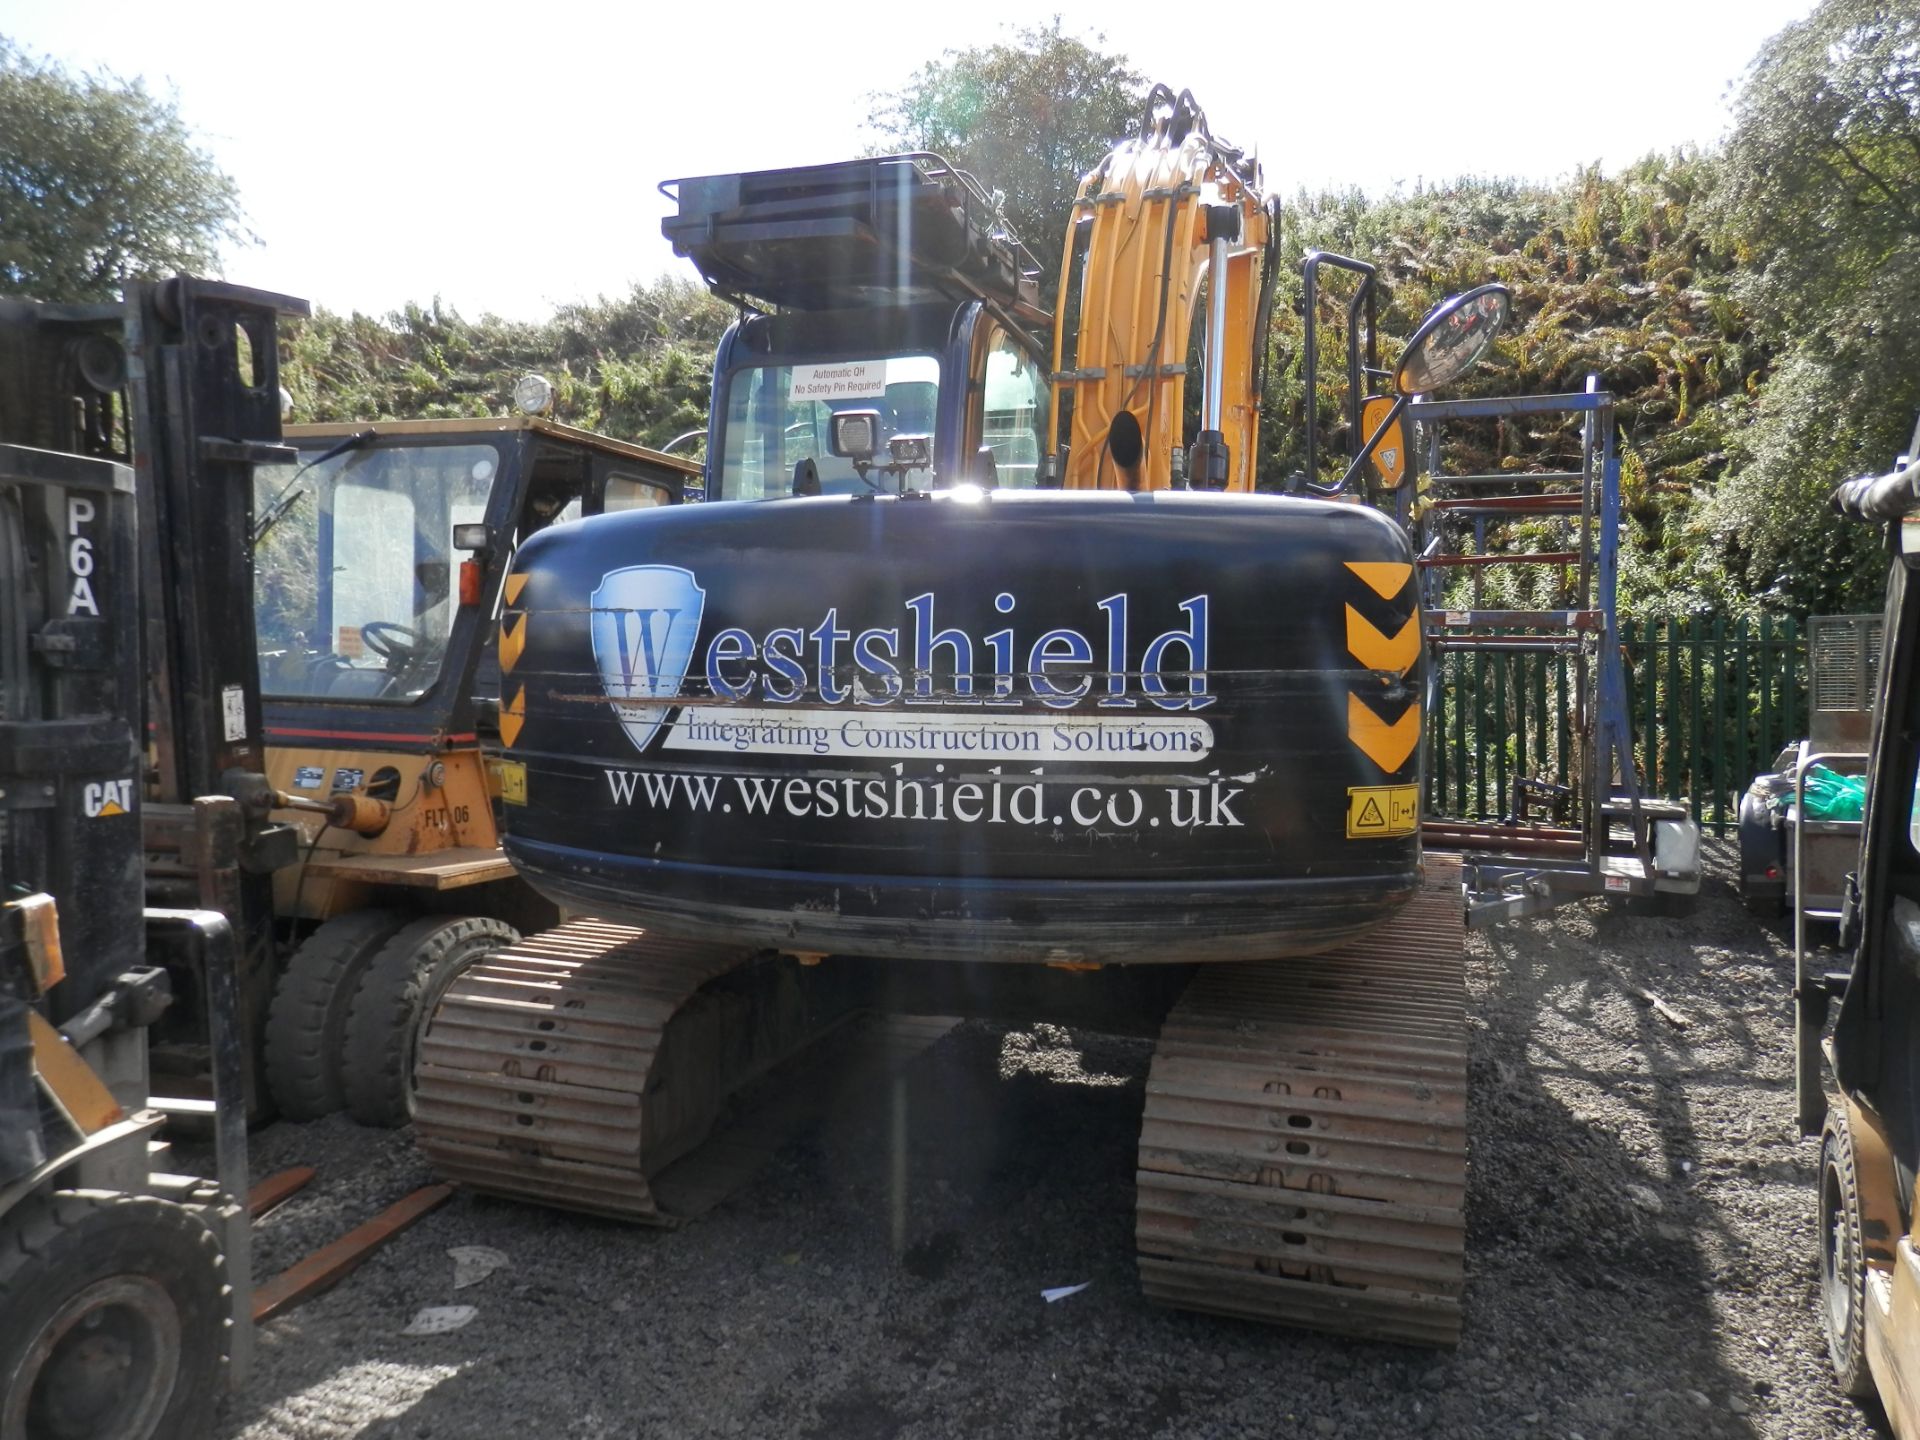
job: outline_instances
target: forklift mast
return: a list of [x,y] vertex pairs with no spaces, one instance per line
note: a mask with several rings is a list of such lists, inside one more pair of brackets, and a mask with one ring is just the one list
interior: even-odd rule
[[121,974],[143,963],[138,716],[139,682],[134,499],[130,471],[121,463],[0,442],[0,724],[0,904],[44,891],[61,905],[68,979],[48,994],[55,1023],[90,1005]]
[[[157,284],[130,286],[125,317],[135,491],[139,506],[143,670],[147,686],[148,793],[143,819],[148,905],[207,909],[226,915],[236,937],[242,1031],[253,1036],[263,1023],[275,975],[272,873],[298,856],[295,828],[271,820],[261,732],[258,660],[253,623],[252,466],[291,458],[281,439],[277,317],[308,313],[305,301],[221,283],[178,277]],[[172,966],[175,1002],[155,1032],[155,1070],[204,1072],[215,1027],[205,976],[193,965]]]
[[[60,305],[0,300],[0,438],[9,461],[0,494],[0,567],[11,603],[0,609],[0,780],[14,779],[0,807],[0,878],[8,889],[47,890],[60,900],[65,947],[81,969],[50,995],[58,1020],[87,1007],[142,955],[141,902],[223,911],[239,936],[250,993],[270,986],[271,868],[294,858],[293,831],[268,822],[252,615],[251,464],[289,457],[280,441],[277,317],[307,313],[305,301],[183,277],[130,285],[124,304]],[[163,1027],[177,1035],[203,1035],[207,1016],[197,976],[175,975],[176,1004]],[[206,796],[229,796],[233,804],[194,804]]]
[[[153,799],[173,805],[218,792],[248,803],[242,775],[263,773],[257,649],[251,624],[253,571],[250,537],[253,514],[253,464],[291,461],[294,452],[282,445],[276,318],[307,313],[304,301],[219,283],[179,278],[137,289],[127,305],[136,476],[143,549],[142,582],[147,668],[152,688]],[[257,832],[249,842],[255,852],[266,837]]]

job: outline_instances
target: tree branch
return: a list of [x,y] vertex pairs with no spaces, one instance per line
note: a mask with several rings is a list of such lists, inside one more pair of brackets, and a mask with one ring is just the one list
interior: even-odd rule
[[1913,208],[1914,202],[1895,190],[1892,182],[1884,178],[1864,162],[1839,136],[1835,134],[1831,141],[1833,148],[1837,150],[1857,172],[1877,188],[1895,205],[1904,208]]

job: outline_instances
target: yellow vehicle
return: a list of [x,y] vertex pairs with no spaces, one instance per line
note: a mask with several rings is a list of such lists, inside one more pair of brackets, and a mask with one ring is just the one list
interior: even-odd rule
[[[1912,741],[1920,716],[1920,462],[1920,426],[1911,445],[1891,474],[1844,485],[1835,499],[1852,518],[1886,525],[1890,562],[1885,625],[1871,727],[1867,797],[1857,872],[1848,877],[1841,921],[1841,947],[1852,952],[1846,971],[1820,974],[1804,944],[1796,943],[1796,1097],[1802,1133],[1822,1135],[1818,1197],[1822,1312],[1833,1366],[1842,1389],[1856,1400],[1877,1395],[1898,1437],[1920,1438],[1920,1250],[1916,1250],[1913,1176],[1920,1159],[1920,1114],[1913,1103],[1920,1042],[1920,760]],[[1821,1038],[1831,1001],[1840,1004],[1824,1057],[1840,1093],[1832,1104],[1823,1081]]]
[[275,818],[299,830],[297,860],[274,874],[273,908],[287,952],[265,1023],[265,1075],[281,1113],[304,1120],[347,1106],[364,1124],[400,1124],[408,1116],[404,1078],[418,1005],[450,965],[554,920],[556,911],[520,880],[499,849],[500,788],[481,747],[515,736],[520,717],[499,711],[495,636],[503,581],[519,543],[543,528],[591,514],[677,503],[701,471],[690,461],[527,414],[503,418],[290,426],[285,435],[298,460],[256,468],[253,540],[255,606],[268,781],[278,800]]

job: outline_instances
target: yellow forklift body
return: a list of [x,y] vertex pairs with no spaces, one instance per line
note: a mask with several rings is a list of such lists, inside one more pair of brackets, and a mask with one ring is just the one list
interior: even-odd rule
[[[333,826],[316,813],[290,810],[275,812],[275,818],[297,826],[302,835],[301,863],[276,874],[275,913],[319,921],[367,903],[366,886],[449,889],[510,878],[515,873],[501,851],[490,798],[488,767],[475,742],[468,738],[464,746],[429,754],[274,746],[267,748],[267,775],[274,789],[294,794],[299,776],[319,770],[326,785],[344,772],[358,779],[354,789],[387,767],[399,772],[400,788],[383,829],[370,836]],[[430,779],[437,766],[443,776],[436,787]]]

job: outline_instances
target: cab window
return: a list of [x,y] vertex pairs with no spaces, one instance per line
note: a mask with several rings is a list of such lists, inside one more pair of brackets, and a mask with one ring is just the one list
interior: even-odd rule
[[991,331],[985,363],[982,444],[992,450],[999,485],[1014,488],[1034,488],[1045,439],[1050,391],[1041,368],[1003,327],[995,325]]
[[472,556],[453,542],[459,526],[484,520],[501,458],[496,447],[385,441],[344,450],[322,460],[333,442],[316,438],[303,445],[299,464],[256,467],[256,512],[281,514],[255,551],[255,624],[264,694],[273,697],[411,703],[436,684],[458,606],[456,582],[461,562]]
[[608,513],[666,505],[671,502],[671,496],[667,488],[657,483],[634,476],[615,472],[606,477],[603,494],[603,512]]
[[791,365],[768,365],[739,370],[729,377],[719,472],[720,499],[752,500],[790,494],[794,467],[804,458],[815,462],[823,494],[855,494],[874,488],[847,458],[832,456],[829,442],[832,416],[840,410],[875,410],[880,416],[877,450],[882,456],[894,435],[934,435],[938,398],[939,363],[932,356],[911,354]]

